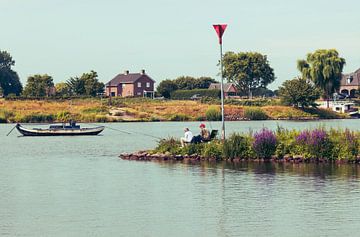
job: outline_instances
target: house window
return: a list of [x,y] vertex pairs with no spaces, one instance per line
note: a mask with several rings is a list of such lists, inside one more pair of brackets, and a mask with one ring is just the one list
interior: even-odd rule
[[146,85],[147,88],[150,88],[150,82],[147,82]]
[[115,92],[111,92],[111,96],[115,96]]
[[124,84],[122,84],[122,88],[124,89],[126,85]]
[[141,92],[137,92],[137,95],[141,95]]
[[138,82],[137,85],[139,89],[141,86],[141,82]]

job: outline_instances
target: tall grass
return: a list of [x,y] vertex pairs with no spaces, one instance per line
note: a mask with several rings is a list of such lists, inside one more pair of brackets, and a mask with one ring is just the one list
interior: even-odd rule
[[247,107],[245,108],[244,117],[250,120],[264,120],[268,119],[268,117],[266,113],[259,107]]
[[206,119],[209,121],[220,121],[222,116],[221,113],[219,106],[209,106],[209,107],[206,111],[205,116],[206,114]]

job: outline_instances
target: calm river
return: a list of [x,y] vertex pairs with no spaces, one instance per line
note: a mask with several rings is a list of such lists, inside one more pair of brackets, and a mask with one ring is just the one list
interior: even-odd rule
[[[127,161],[120,160],[117,156],[122,152],[130,152],[141,149],[151,148],[157,143],[154,138],[140,134],[150,134],[157,137],[180,136],[185,125],[197,133],[199,123],[172,123],[128,123],[106,124],[107,128],[101,136],[75,137],[17,137],[19,132],[15,131],[9,136],[4,136],[14,125],[0,125],[0,236],[172,236],[272,236],[276,237],[289,236],[359,236],[360,210],[360,168],[357,166],[269,164],[216,165],[206,164],[198,165]],[[276,128],[278,124],[287,128],[314,128],[320,125],[328,127],[347,127],[351,129],[360,129],[360,120],[337,120],[322,122],[278,122],[274,121],[248,122],[230,122],[226,124],[228,131],[240,131],[257,130],[263,127]],[[208,127],[219,128],[220,123],[207,123]],[[117,130],[127,131],[133,134],[124,134]]]

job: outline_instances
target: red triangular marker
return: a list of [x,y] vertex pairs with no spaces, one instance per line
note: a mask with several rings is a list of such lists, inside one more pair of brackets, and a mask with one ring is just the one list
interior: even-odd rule
[[224,33],[227,26],[227,24],[219,24],[217,25],[213,25],[214,28],[218,36],[219,40],[219,44],[222,44],[222,37]]

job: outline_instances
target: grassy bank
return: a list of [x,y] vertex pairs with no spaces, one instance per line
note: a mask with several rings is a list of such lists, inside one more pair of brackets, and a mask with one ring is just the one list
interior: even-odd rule
[[272,159],[281,160],[295,160],[300,162],[315,161],[323,161],[327,162],[334,161],[360,162],[360,132],[355,132],[348,130],[334,129],[326,130],[323,128],[302,131],[279,128],[275,131],[271,131],[265,128],[255,133],[245,133],[241,134],[235,133],[230,136],[223,142],[216,140],[209,143],[191,144],[181,149],[179,140],[171,138],[161,140],[156,148],[149,153],[152,154],[164,154],[168,156],[197,156],[205,158],[212,158],[218,160],[226,160],[241,159],[250,160],[259,159],[268,160]]
[[[186,101],[172,100],[153,100],[141,98],[113,98],[111,107],[107,99],[93,99],[53,100],[0,100],[0,123],[11,122],[20,122],[24,123],[37,122],[62,122],[74,119],[80,122],[110,122],[133,121],[187,121],[220,120],[220,108],[217,102]],[[347,117],[330,111],[319,109],[308,109],[304,110],[292,107],[277,105],[268,105],[272,103],[264,103],[263,106],[256,106],[260,103],[254,103],[246,102],[230,102],[225,105],[225,116],[227,121],[246,120],[285,119],[299,119],[303,120],[337,118],[345,118]]]

